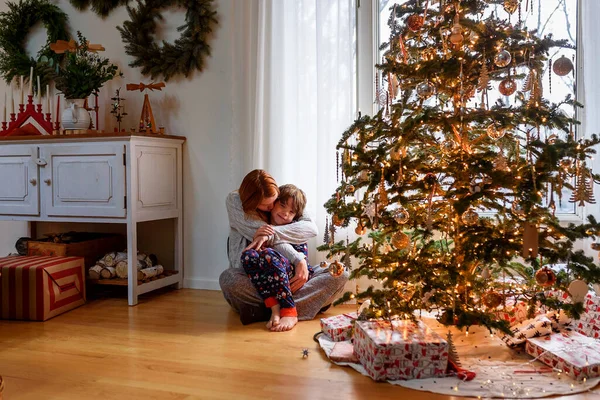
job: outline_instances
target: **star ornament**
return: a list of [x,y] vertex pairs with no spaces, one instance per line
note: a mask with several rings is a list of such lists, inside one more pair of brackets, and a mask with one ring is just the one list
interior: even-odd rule
[[309,350],[306,348],[305,347],[302,351],[302,358],[307,358],[309,354]]
[[377,208],[375,202],[371,202],[365,206],[364,210],[362,215],[366,215],[369,219],[371,223],[371,225],[373,224],[373,220],[377,214]]

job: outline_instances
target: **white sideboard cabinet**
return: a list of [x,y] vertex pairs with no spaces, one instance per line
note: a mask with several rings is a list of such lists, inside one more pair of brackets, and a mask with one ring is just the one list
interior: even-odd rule
[[[183,281],[182,168],[182,147],[186,138],[166,135],[116,134],[16,137],[0,138],[0,220],[18,220],[32,222],[71,222],[116,223],[126,224],[129,271],[127,284],[129,305],[136,305],[139,295],[164,286],[175,285],[180,289]],[[153,281],[138,285],[136,265],[137,243],[137,222],[174,219],[174,256],[173,269],[178,273]]]

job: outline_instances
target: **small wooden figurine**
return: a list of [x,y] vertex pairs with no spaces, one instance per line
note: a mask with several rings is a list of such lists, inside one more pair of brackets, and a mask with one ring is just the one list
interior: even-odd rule
[[[154,118],[152,110],[150,103],[148,94],[146,93],[144,97],[144,101],[140,118],[139,128],[139,132],[161,133],[162,135],[162,130],[158,130]],[[126,87],[128,91],[133,91],[138,90],[141,92],[146,89],[153,90],[155,89],[160,91],[166,86],[164,82],[154,83],[146,84],[142,83],[138,84],[127,84]]]

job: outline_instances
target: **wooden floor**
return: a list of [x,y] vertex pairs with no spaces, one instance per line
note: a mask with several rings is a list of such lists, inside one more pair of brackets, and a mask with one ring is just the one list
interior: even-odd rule
[[[231,311],[219,292],[183,289],[142,297],[139,306],[128,307],[126,298],[102,298],[46,322],[0,321],[0,373],[5,379],[4,400],[39,399],[264,399],[429,399],[434,400],[455,398],[407,389],[385,383],[377,383],[351,369],[331,364],[311,337],[320,329],[318,320],[302,322],[291,332],[273,333],[266,331],[262,323],[242,327],[236,314]],[[594,393],[565,397],[571,400],[600,399],[598,388]],[[309,348],[309,358],[302,359],[302,348]],[[343,311],[339,307],[325,314],[332,315]]]

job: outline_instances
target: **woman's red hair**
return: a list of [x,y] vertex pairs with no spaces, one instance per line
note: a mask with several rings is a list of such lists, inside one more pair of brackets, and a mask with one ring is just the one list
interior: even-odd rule
[[239,188],[239,193],[243,209],[246,214],[257,215],[266,222],[268,222],[268,215],[264,212],[257,209],[263,200],[267,198],[279,195],[279,189],[273,177],[265,171],[260,169],[255,169],[245,176]]

